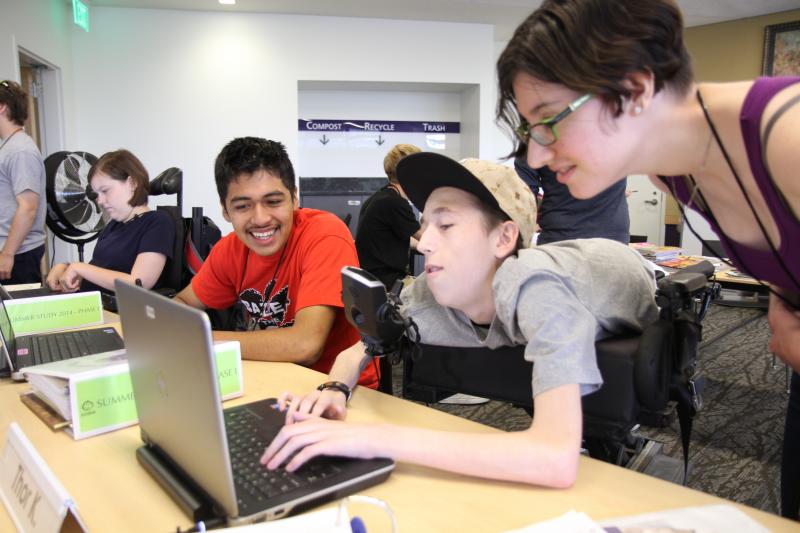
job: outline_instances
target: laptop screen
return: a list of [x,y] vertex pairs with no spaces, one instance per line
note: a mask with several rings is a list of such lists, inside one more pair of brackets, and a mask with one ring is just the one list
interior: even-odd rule
[[0,332],[2,335],[3,340],[10,354],[16,354],[16,346],[15,337],[9,316],[2,300],[0,300]]
[[16,366],[16,342],[13,330],[5,305],[0,298],[0,341],[1,347],[5,354],[0,354],[0,369],[3,369],[4,374],[8,372],[8,369]]

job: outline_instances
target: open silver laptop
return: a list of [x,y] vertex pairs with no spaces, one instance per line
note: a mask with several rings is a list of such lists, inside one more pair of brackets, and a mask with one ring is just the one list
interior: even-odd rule
[[385,480],[394,468],[394,462],[387,459],[361,460],[332,457],[315,458],[292,474],[280,469],[270,472],[258,462],[261,454],[284,424],[284,414],[278,411],[275,399],[263,400],[222,410],[210,324],[205,313],[118,280],[115,285],[127,350],[133,388],[144,447],[136,451],[139,460],[194,521],[208,512],[198,510],[209,506],[214,516],[225,517],[231,525],[283,517],[342,497]]
[[113,327],[106,327],[36,334],[16,335],[5,306],[4,299],[0,297],[0,350],[5,353],[0,354],[0,377],[11,377],[16,380],[24,380],[24,370],[33,366],[82,356],[112,352],[120,354],[124,352],[123,340]]

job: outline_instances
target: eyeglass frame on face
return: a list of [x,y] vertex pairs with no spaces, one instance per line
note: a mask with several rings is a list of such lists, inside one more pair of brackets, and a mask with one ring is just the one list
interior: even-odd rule
[[[592,98],[592,93],[586,93],[573,101],[562,111],[554,116],[544,119],[532,125],[526,122],[524,122],[514,129],[518,137],[523,143],[528,144],[529,140],[533,140],[537,144],[541,146],[549,146],[556,142],[559,138],[558,130],[554,126],[575,111]],[[547,140],[536,134],[535,128],[545,127],[552,137],[552,140]]]

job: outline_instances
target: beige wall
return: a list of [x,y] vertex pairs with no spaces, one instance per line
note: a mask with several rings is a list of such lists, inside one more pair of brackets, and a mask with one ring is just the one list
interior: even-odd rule
[[800,20],[800,9],[774,14],[703,26],[692,27],[685,30],[685,41],[694,61],[695,76],[698,81],[730,81],[752,79],[760,75],[762,66],[764,35],[765,26]]

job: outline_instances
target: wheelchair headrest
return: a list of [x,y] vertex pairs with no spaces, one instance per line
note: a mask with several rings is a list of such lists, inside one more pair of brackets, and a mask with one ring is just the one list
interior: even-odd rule
[[177,194],[182,191],[182,170],[175,167],[171,167],[162,172],[154,179],[149,183],[149,195],[164,195]]

